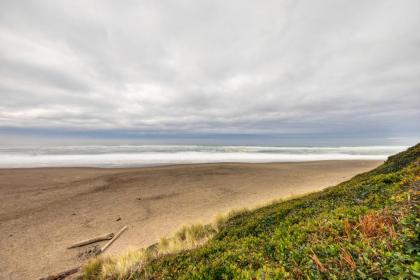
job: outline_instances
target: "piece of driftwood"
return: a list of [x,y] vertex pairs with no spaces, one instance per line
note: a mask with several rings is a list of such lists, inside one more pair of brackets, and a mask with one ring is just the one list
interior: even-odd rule
[[85,240],[75,243],[68,247],[68,249],[79,247],[94,243],[106,240],[109,240],[113,238],[114,236],[113,232],[108,234],[99,236],[86,240]]
[[41,278],[38,280],[61,280],[66,278],[66,277],[78,272],[80,268],[81,267],[75,267],[77,268],[70,269],[56,274]]
[[97,254],[97,255],[102,253],[117,239],[128,227],[129,226],[124,226],[120,231],[115,234],[115,236],[102,247],[100,249]]
[[[66,278],[66,277],[78,272],[79,271],[81,267],[80,266],[75,268],[64,271],[56,274],[41,278],[38,280],[61,280]],[[113,235],[110,240],[105,238],[105,240],[109,240],[105,245],[101,248],[99,250],[97,254],[97,255],[103,252],[128,228],[128,226],[124,226],[117,234]],[[87,240],[86,241],[82,241],[72,245],[72,249],[76,245],[84,242],[83,246],[84,245],[89,244],[91,243],[85,243],[90,240]],[[91,240],[96,239],[98,238],[92,238]],[[78,245],[81,246],[83,245]]]

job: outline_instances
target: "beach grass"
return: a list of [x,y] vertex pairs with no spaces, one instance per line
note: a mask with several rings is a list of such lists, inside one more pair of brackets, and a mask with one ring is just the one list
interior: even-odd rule
[[336,186],[328,188],[323,191],[274,202],[252,210],[244,209],[217,216],[212,224],[184,226],[171,237],[162,238],[159,243],[146,249],[118,256],[94,258],[84,268],[80,279],[414,279],[420,277],[419,241],[420,231],[420,144],[389,158],[384,164],[369,172],[361,174]]

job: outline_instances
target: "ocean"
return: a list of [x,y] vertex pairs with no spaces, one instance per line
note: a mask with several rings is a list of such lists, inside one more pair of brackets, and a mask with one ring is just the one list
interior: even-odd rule
[[390,155],[405,150],[408,146],[369,146],[347,147],[275,147],[253,146],[212,146],[190,145],[84,145],[82,146],[38,146],[0,147],[0,168],[41,167],[133,167],[196,163],[235,162],[247,162],[251,163],[264,162],[293,162],[327,160],[384,160]]

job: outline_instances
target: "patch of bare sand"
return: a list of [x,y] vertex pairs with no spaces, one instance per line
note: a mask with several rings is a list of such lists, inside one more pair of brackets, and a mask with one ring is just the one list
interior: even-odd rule
[[0,279],[34,279],[71,268],[85,261],[92,246],[79,249],[65,249],[72,243],[98,235],[118,231],[124,224],[130,227],[110,248],[107,253],[119,253],[130,247],[137,248],[147,246],[157,241],[160,237],[171,233],[184,224],[199,222],[210,222],[216,213],[228,211],[233,208],[250,207],[277,198],[319,190],[346,180],[359,173],[372,169],[380,164],[380,161],[322,161],[318,162],[254,164],[209,164],[123,169],[65,168],[11,169],[0,170]]

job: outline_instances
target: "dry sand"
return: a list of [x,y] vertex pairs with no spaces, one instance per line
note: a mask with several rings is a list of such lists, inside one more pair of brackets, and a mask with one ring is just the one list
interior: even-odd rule
[[346,180],[359,173],[372,169],[380,164],[380,161],[323,161],[319,162],[254,164],[209,164],[123,169],[71,168],[0,169],[0,279],[34,279],[77,266],[86,259],[86,251],[89,247],[68,250],[67,247],[74,242],[98,235],[117,231],[125,224],[130,228],[110,247],[108,253],[118,253],[130,248],[144,247],[158,241],[160,237],[169,234],[184,224],[211,221],[215,214],[239,207],[252,207],[262,202],[285,196],[319,190]]

